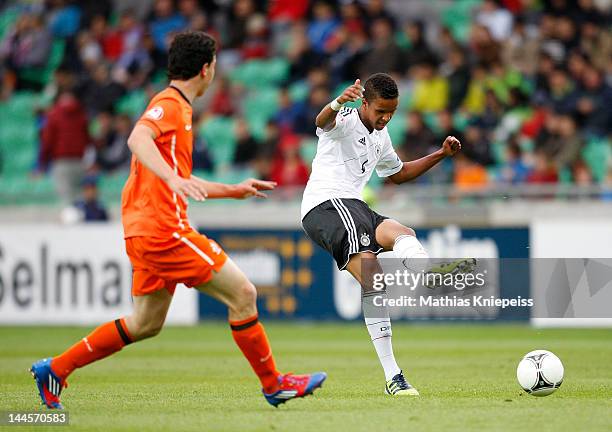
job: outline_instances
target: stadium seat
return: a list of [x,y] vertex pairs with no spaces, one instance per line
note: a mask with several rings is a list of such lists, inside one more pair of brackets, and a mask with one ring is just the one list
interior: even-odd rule
[[289,94],[291,99],[294,103],[304,101],[308,97],[309,91],[309,86],[303,81],[299,81],[292,84],[289,88]]
[[7,7],[0,15],[0,40],[4,39],[4,37],[9,30],[10,30],[12,26],[16,21],[19,16],[19,10],[15,7]]
[[314,138],[307,138],[302,140],[300,148],[300,154],[302,158],[307,165],[310,165],[314,159],[317,149],[318,139]]
[[129,115],[132,119],[138,118],[144,111],[147,106],[148,98],[144,90],[135,90],[123,96],[118,102],[117,105],[117,112],[121,114],[125,114]]
[[101,200],[104,202],[119,202],[120,200],[122,190],[128,177],[128,173],[124,171],[114,173],[101,175],[98,185]]
[[277,88],[273,87],[264,87],[253,90],[243,102],[243,109],[244,115],[253,136],[258,140],[264,139],[266,122],[278,111],[278,98],[279,92]]
[[453,2],[449,7],[442,11],[441,18],[442,23],[451,30],[452,34],[460,41],[463,42],[467,41],[471,27],[472,11],[481,4],[481,0],[463,0],[461,1]]
[[397,113],[389,123],[388,122],[387,128],[393,144],[396,149],[403,143],[405,134],[407,129],[406,115],[402,113]]
[[242,85],[248,88],[259,88],[262,86],[277,85],[283,82],[287,79],[289,71],[289,64],[286,59],[278,58],[274,58],[266,60],[252,60],[244,62],[235,68],[230,74],[230,79],[234,82]]
[[606,177],[609,163],[612,156],[611,144],[608,140],[595,138],[588,141],[587,145],[582,149],[582,156],[585,162],[589,167],[593,176],[594,181],[599,182],[603,181]]
[[220,170],[230,165],[233,158],[236,145],[235,124],[234,119],[216,116],[207,119],[199,129],[199,133],[203,136],[205,140],[216,167]]

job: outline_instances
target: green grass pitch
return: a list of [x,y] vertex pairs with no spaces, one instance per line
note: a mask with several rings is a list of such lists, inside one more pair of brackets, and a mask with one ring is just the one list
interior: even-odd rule
[[[325,370],[329,376],[324,386],[311,397],[290,402],[276,409],[268,405],[261,395],[258,382],[233,342],[226,323],[205,323],[196,327],[168,327],[157,337],[128,347],[116,355],[75,372],[61,398],[70,416],[70,430],[130,431],[342,431],[507,431],[612,431],[612,332],[608,329],[533,329],[527,326],[489,325],[411,325],[396,323],[393,330],[396,356],[407,377],[421,392],[420,398],[392,398],[383,394],[384,378],[366,330],[360,323],[340,324],[307,324],[275,322],[266,324],[279,368],[283,371],[303,372]],[[71,327],[0,327],[0,410],[24,410],[41,409],[34,382],[27,370],[34,360],[57,353],[86,334],[90,329]],[[534,349],[549,349],[560,357],[565,367],[565,381],[556,394],[543,398],[530,397],[518,387],[515,376],[516,366],[522,355]]]

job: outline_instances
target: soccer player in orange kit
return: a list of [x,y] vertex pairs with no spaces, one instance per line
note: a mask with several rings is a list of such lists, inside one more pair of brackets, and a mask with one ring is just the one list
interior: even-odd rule
[[255,287],[216,242],[197,232],[189,224],[186,213],[188,199],[266,197],[261,191],[274,189],[275,183],[252,179],[233,185],[208,182],[192,175],[192,101],[206,91],[214,77],[216,58],[216,41],[203,32],[185,32],[176,35],[170,47],[168,65],[169,86],[153,98],[128,139],[128,145],[133,153],[130,175],[122,193],[122,219],[127,252],[133,267],[133,311],[131,315],[103,324],[60,355],[38,361],[32,365],[31,372],[36,381],[42,402],[49,408],[62,408],[59,397],[69,375],[76,369],[111,355],[131,343],[157,335],[163,326],[177,282],[183,283],[207,294],[227,305],[233,338],[261,381],[265,398],[273,406],[310,394],[323,383],[327,375],[321,372],[305,375],[282,374],[278,371],[263,325],[258,321]]

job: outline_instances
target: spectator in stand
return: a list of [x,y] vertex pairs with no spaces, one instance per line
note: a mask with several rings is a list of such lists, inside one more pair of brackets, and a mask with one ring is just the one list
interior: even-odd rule
[[298,134],[307,135],[315,135],[315,120],[317,115],[323,107],[328,103],[331,98],[330,94],[327,88],[323,86],[318,86],[311,91],[307,100],[298,107],[299,111],[296,117],[294,132]]
[[492,64],[500,62],[501,45],[492,37],[488,28],[481,25],[473,25],[470,35],[470,46],[476,60],[489,68]]
[[50,0],[48,3],[49,8],[48,19],[48,26],[53,36],[60,38],[69,38],[75,35],[79,29],[81,16],[81,11],[80,7],[67,0]]
[[214,115],[230,117],[236,112],[236,108],[232,91],[231,83],[227,77],[222,76],[215,79],[215,88],[209,106],[209,112]]
[[464,51],[458,46],[457,46],[449,52],[448,62],[441,66],[442,73],[448,81],[449,85],[449,108],[454,111],[460,107],[464,100],[467,94],[470,77],[470,71],[466,61]]
[[572,178],[575,184],[581,186],[589,186],[593,184],[593,177],[591,172],[588,166],[583,159],[579,158],[573,163],[572,168]]
[[300,20],[305,17],[305,16],[308,11],[308,0],[293,0],[289,2],[284,0],[269,0],[268,16],[272,22],[278,22],[285,21],[294,22]]
[[557,38],[563,46],[564,53],[562,54],[565,59],[570,52],[578,47],[579,41],[577,32],[576,25],[572,17],[566,16],[561,17],[557,18]]
[[473,67],[466,95],[463,102],[462,107],[468,115],[479,115],[484,112],[486,103],[486,94],[487,90],[486,81],[487,73],[484,65],[478,64]]
[[446,109],[448,105],[449,86],[448,81],[437,73],[436,69],[436,65],[431,62],[426,62],[412,67],[412,72],[414,79],[414,86],[412,98],[412,108],[422,113],[435,112]]
[[307,35],[313,50],[317,53],[325,54],[325,46],[338,28],[340,23],[331,4],[323,0],[316,0],[312,8],[312,16],[313,18],[308,25],[307,30]]
[[155,0],[154,9],[154,14],[150,22],[149,27],[156,51],[157,50],[165,53],[169,46],[170,37],[174,33],[185,29],[188,23],[184,17],[175,11],[173,1],[171,0]]
[[442,110],[437,113],[436,119],[437,121],[437,134],[436,143],[442,143],[447,136],[453,136],[460,140],[460,141],[464,141],[463,133],[454,126],[453,115],[451,111],[447,110]]
[[460,190],[465,191],[469,191],[485,187],[489,181],[487,172],[485,168],[467,157],[466,155],[461,152],[453,157],[454,173],[453,181],[456,187]]
[[488,138],[481,128],[476,125],[469,125],[466,129],[464,135],[465,137],[462,143],[462,151],[469,159],[482,166],[491,166],[494,162],[491,152],[491,146]]
[[513,15],[506,9],[501,6],[501,2],[498,0],[484,0],[481,5],[479,11],[476,16],[476,22],[486,27],[489,31],[494,39],[498,41],[506,40],[511,35],[513,20]]
[[108,212],[98,198],[97,178],[93,176],[86,176],[82,182],[82,198],[74,203],[74,207],[81,213],[82,221],[87,222],[105,222],[109,220]]
[[268,57],[270,49],[268,39],[268,30],[264,14],[257,13],[250,16],[247,22],[246,32],[246,36],[240,50],[242,60],[257,59],[262,59]]
[[404,28],[405,35],[409,41],[410,45],[409,48],[405,54],[404,66],[407,68],[413,67],[424,63],[437,61],[437,58],[433,51],[428,44],[425,38],[425,24],[420,21],[410,21]]
[[537,149],[560,169],[563,168],[569,169],[574,162],[579,158],[584,142],[582,137],[578,131],[574,119],[569,114],[556,112],[548,117],[544,131],[540,135],[537,140]]
[[119,21],[119,32],[121,39],[121,44],[122,50],[120,56],[116,62],[112,74],[113,79],[127,88],[137,88],[143,86],[145,79],[153,66],[150,58],[143,44],[144,32],[144,27],[137,20],[133,10],[128,9],[121,14]]
[[81,0],[78,2],[81,9],[81,17],[80,22],[81,28],[88,28],[93,20],[96,16],[101,16],[108,20],[109,20],[113,11],[113,5],[111,0]]
[[123,49],[123,43],[121,35],[118,29],[109,27],[106,17],[103,15],[95,15],[92,19],[89,29],[92,36],[97,42],[101,48],[103,56],[107,61],[114,62],[121,56]]
[[246,167],[256,158],[258,151],[258,144],[251,134],[247,122],[241,118],[236,121],[235,128],[235,132],[237,141],[233,161],[234,165],[242,168]]
[[284,132],[290,132],[295,128],[296,122],[299,115],[299,107],[294,104],[291,98],[291,96],[287,87],[283,87],[280,91],[279,96],[279,109],[273,118],[275,124]]
[[390,21],[394,30],[396,26],[395,17],[385,8],[385,0],[365,0],[365,11],[367,19],[367,23],[368,27],[376,20],[381,18]]
[[271,180],[276,182],[281,187],[303,186],[307,183],[309,175],[309,171],[300,155],[300,138],[294,135],[285,135],[279,144],[279,152],[272,166],[270,176]]
[[290,64],[290,74],[289,79],[293,82],[303,79],[307,75],[311,68],[320,66],[325,62],[325,57],[323,53],[317,53],[312,47],[308,37],[306,25],[302,23],[297,23],[292,26],[290,41],[285,55]]
[[253,0],[236,0],[232,5],[231,10],[228,17],[226,46],[230,49],[239,50],[243,45],[247,36],[247,25],[249,20],[257,11]]
[[93,117],[98,113],[104,111],[113,111],[114,106],[117,102],[125,93],[125,88],[119,84],[110,79],[109,68],[105,63],[99,63],[92,72],[91,79],[83,85],[84,87],[82,99],[88,111],[89,115]]
[[501,167],[500,172],[500,180],[502,183],[513,184],[517,184],[524,183],[530,171],[530,169],[523,159],[523,153],[518,140],[518,136],[514,135],[510,140],[505,151],[505,161]]
[[531,76],[535,74],[538,62],[539,50],[540,48],[538,39],[532,33],[528,31],[524,21],[521,17],[516,17],[512,31],[509,37],[502,42],[502,58],[504,65],[508,68],[517,70],[527,76]]
[[95,171],[101,171],[105,173],[111,173],[120,170],[128,171],[131,158],[131,153],[127,145],[127,140],[131,131],[132,122],[129,116],[125,115],[119,115],[114,117],[109,113],[102,113],[99,117],[103,117],[102,123],[111,123],[102,125],[103,131],[102,136],[94,141],[96,153],[95,162]]
[[586,65],[582,77],[582,90],[578,92],[578,96],[576,108],[580,124],[588,134],[600,136],[605,136],[612,133],[612,88],[604,82],[602,73],[594,67],[590,65]]
[[49,57],[51,46],[51,36],[45,27],[41,16],[33,14],[23,14],[7,34],[0,44],[0,62],[5,70],[3,80],[4,98],[8,98],[15,88],[32,88],[40,91],[40,86],[34,83],[30,83],[18,78],[20,73],[26,68],[41,67],[45,65]]
[[[591,18],[583,23],[581,27],[581,36],[579,44],[581,49],[586,53],[591,60],[594,66],[600,70],[610,70],[610,58],[612,58],[612,33],[609,28],[609,17],[608,20],[608,27],[602,26],[599,22],[604,15],[600,14],[597,18]],[[610,13],[608,10],[608,18]]]
[[566,113],[571,113],[575,111],[578,98],[577,85],[570,80],[566,71],[559,67],[552,71],[548,78],[548,85],[549,91],[544,94],[554,111]]
[[410,111],[407,115],[407,131],[403,141],[399,150],[402,154],[404,160],[413,160],[418,159],[432,153],[432,149],[439,147],[438,139],[431,129],[425,125],[422,114],[417,111]]
[[84,171],[83,158],[86,148],[89,144],[88,123],[84,108],[72,90],[64,90],[59,94],[56,102],[49,111],[42,131],[41,138],[40,167],[49,167],[58,194],[64,204],[69,205],[79,198],[79,190]]
[[542,150],[536,150],[534,160],[534,166],[527,176],[526,183],[537,184],[558,183],[558,171],[554,164]]
[[384,18],[378,18],[372,22],[370,29],[372,37],[371,43],[371,47],[363,57],[360,69],[360,76],[367,77],[377,72],[392,73],[397,73],[404,69],[402,59],[404,54],[393,38],[393,28],[391,22]]

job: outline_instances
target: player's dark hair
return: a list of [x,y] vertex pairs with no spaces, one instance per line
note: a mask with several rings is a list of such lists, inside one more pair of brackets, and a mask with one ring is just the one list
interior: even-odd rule
[[387,74],[383,73],[377,73],[370,76],[365,83],[364,99],[368,101],[372,101],[377,98],[390,99],[398,98],[399,94],[397,85],[393,78]]
[[168,64],[168,79],[187,80],[196,77],[204,65],[212,63],[214,57],[216,53],[216,41],[206,33],[202,32],[187,31],[187,32],[178,33],[174,38],[169,49]]

